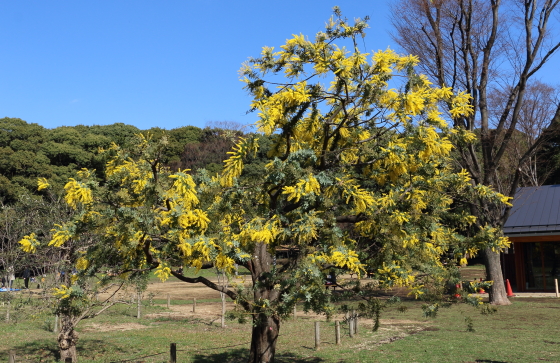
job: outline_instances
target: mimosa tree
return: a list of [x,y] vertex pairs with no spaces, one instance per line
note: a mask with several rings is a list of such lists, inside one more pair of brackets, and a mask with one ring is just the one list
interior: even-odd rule
[[[507,199],[485,187],[470,185],[467,172],[455,173],[450,166],[451,138],[467,141],[474,136],[467,131],[451,131],[438,108],[440,102],[453,103],[452,114],[470,114],[469,96],[463,93],[453,94],[450,89],[434,87],[423,77],[414,73],[416,57],[399,55],[389,50],[368,54],[358,50],[358,37],[365,36],[366,22],[358,19],[352,26],[335,10],[335,15],[313,41],[297,34],[278,49],[264,47],[260,58],[249,60],[241,70],[242,79],[253,98],[252,109],[258,113],[258,133],[239,139],[221,174],[212,176],[203,171],[193,176],[185,171],[172,172],[161,165],[160,155],[166,139],[155,142],[140,135],[134,150],[124,150],[114,145],[106,170],[107,180],[102,187],[82,172],[83,179],[71,181],[66,189],[68,202],[81,211],[73,220],[58,226],[53,241],[61,245],[86,230],[99,236],[99,243],[88,248],[79,267],[84,274],[92,274],[104,264],[118,266],[117,273],[134,275],[153,269],[164,281],[171,275],[187,283],[202,283],[233,298],[253,321],[250,362],[273,362],[281,321],[297,302],[303,302],[304,308],[329,315],[334,311],[329,291],[324,289],[324,271],[333,268],[360,276],[373,271],[384,284],[413,286],[415,282],[414,268],[421,265],[441,266],[440,259],[444,252],[476,247],[457,235],[455,229],[442,223],[442,216],[448,216],[453,196],[460,193],[482,195],[500,202]],[[199,268],[210,265],[231,273],[236,264],[246,267],[251,273],[251,289],[237,283],[227,288],[202,277],[186,277],[171,269],[179,264]],[[262,169],[259,178],[243,176],[246,161],[258,148],[258,139],[264,134],[273,140],[268,162]],[[497,236],[485,239],[484,246],[501,248],[506,242]],[[465,214],[456,214],[454,227],[473,223],[473,218]],[[336,46],[335,41],[348,42],[350,49]],[[367,251],[363,250],[366,241],[377,247]],[[278,249],[291,252],[280,256]]]

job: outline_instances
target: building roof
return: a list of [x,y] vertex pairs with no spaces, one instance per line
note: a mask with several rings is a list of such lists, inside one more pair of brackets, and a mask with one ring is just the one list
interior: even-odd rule
[[547,185],[547,186],[519,188],[515,196],[509,217],[504,226],[504,234],[507,236],[521,236],[560,234],[560,185]]

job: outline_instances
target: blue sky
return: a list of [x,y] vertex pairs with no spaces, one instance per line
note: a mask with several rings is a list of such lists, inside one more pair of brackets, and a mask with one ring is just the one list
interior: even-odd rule
[[142,1],[5,1],[0,3],[0,117],[16,117],[51,128],[64,125],[127,123],[144,129],[156,126],[168,129],[188,125],[203,127],[209,121],[233,121],[243,124],[254,123],[256,115],[245,115],[251,100],[243,89],[237,73],[241,63],[251,56],[258,56],[262,46],[279,46],[295,32],[311,36],[323,29],[334,5],[339,5],[347,18],[370,16],[372,20],[366,41],[368,49],[384,49],[391,44],[386,0],[363,1],[287,0],[281,2],[263,1]]
[[156,126],[168,129],[189,125],[203,127],[209,122],[233,121],[242,124],[254,123],[256,115],[246,113],[250,100],[239,81],[237,72],[242,62],[251,56],[258,56],[263,45],[279,47],[291,34],[302,33],[311,37],[323,28],[335,5],[339,5],[347,18],[370,16],[370,28],[364,44],[368,50],[398,48],[390,38],[389,0],[349,1],[309,0],[259,1],[121,0],[75,1],[5,1],[0,3],[0,116],[16,117],[51,128],[59,126],[106,124],[121,122],[145,129]]

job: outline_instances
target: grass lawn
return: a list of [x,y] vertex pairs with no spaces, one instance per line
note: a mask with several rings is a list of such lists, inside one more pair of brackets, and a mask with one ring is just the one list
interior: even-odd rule
[[[354,339],[349,338],[347,330],[343,331],[342,346],[336,346],[334,340],[334,322],[321,321],[321,348],[317,352],[314,348],[314,316],[304,316],[283,323],[277,349],[278,362],[525,362],[560,362],[560,330],[557,325],[560,320],[560,299],[544,298],[513,298],[513,305],[499,308],[496,314],[488,316],[482,315],[471,306],[459,305],[440,310],[436,319],[422,319],[419,301],[403,301],[408,310],[402,313],[393,308],[384,312],[381,328],[377,333],[371,332],[371,322],[361,320],[359,333]],[[162,316],[136,319],[136,306],[120,306],[93,320],[81,322],[79,329],[80,339],[78,346],[80,362],[168,362],[169,343],[177,343],[178,362],[244,362],[248,352],[251,325],[229,322],[225,329],[196,317]],[[9,349],[16,350],[17,362],[56,362],[56,335],[48,330],[52,316],[19,316],[17,323],[0,322],[0,362],[7,362]],[[161,306],[151,306],[144,309],[144,314],[165,313],[167,309]],[[476,332],[467,332],[466,317],[471,317]],[[0,314],[5,313],[5,308],[0,307]]]

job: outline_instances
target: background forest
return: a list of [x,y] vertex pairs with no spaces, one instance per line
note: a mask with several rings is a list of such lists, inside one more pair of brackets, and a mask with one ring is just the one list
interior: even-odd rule
[[[23,194],[40,195],[37,191],[37,179],[43,177],[48,179],[55,193],[61,191],[64,184],[82,168],[101,170],[105,161],[98,150],[107,148],[113,143],[125,147],[135,134],[144,134],[151,133],[156,139],[165,135],[168,143],[164,163],[174,170],[205,168],[211,172],[219,172],[222,168],[222,163],[237,137],[242,134],[240,125],[233,123],[217,123],[215,127],[207,127],[203,129],[193,126],[180,127],[167,131],[157,127],[142,131],[135,126],[118,123],[110,125],[78,126],[64,126],[50,129],[16,118],[1,118],[0,123],[0,200],[3,205],[15,204]],[[104,175],[97,175],[102,179]]]

